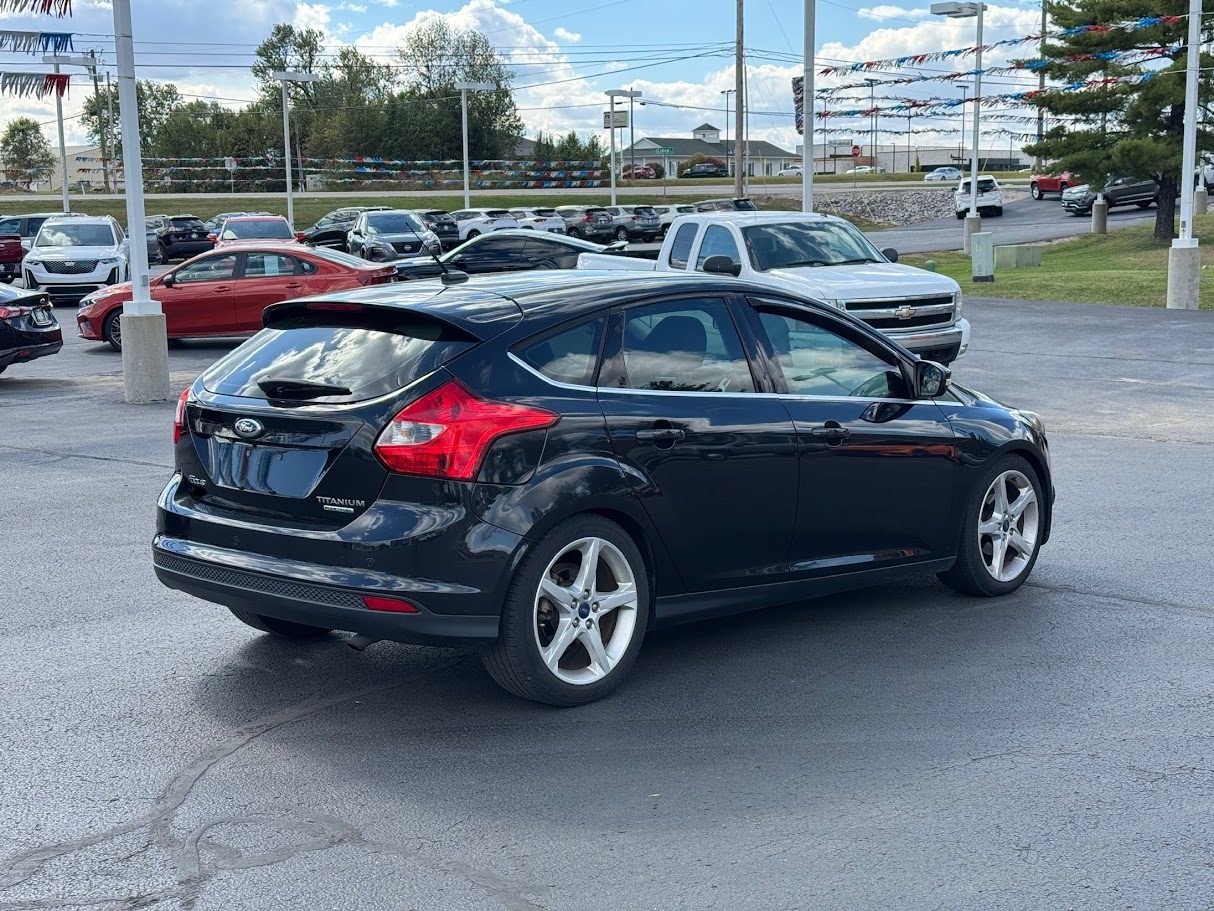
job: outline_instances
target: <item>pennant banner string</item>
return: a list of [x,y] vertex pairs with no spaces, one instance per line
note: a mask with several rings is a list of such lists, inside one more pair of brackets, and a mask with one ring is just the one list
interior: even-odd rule
[[55,74],[0,71],[0,94],[22,97],[35,97],[40,99],[52,95],[64,96],[70,83],[70,76],[66,74]]
[[0,30],[0,51],[11,51],[15,53],[35,54],[52,52],[58,54],[73,50],[73,35],[69,33],[26,31]]
[[72,14],[72,5],[71,0],[0,0],[0,13],[31,14],[50,15],[61,18]]

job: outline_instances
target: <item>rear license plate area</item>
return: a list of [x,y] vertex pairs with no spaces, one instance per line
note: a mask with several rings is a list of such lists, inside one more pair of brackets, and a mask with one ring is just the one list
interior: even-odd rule
[[31,320],[34,325],[40,327],[48,327],[52,325],[54,321],[52,312],[46,308],[35,308],[31,314]]

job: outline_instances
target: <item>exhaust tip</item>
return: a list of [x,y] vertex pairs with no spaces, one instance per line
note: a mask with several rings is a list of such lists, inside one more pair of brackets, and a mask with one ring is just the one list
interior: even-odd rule
[[345,640],[345,644],[352,649],[358,652],[362,652],[369,646],[381,640],[380,637],[375,637],[364,634],[357,634]]

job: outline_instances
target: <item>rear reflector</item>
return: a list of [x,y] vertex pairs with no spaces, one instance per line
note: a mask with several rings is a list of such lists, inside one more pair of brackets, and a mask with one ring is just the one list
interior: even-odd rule
[[378,437],[374,451],[386,467],[397,473],[466,480],[474,479],[487,452],[498,438],[505,435],[549,427],[557,423],[559,415],[545,409],[510,403],[487,400],[477,396],[457,381],[451,380],[406,407],[391,420]]
[[419,609],[411,603],[402,600],[364,595],[363,600],[368,609],[378,611],[408,613],[419,613]]

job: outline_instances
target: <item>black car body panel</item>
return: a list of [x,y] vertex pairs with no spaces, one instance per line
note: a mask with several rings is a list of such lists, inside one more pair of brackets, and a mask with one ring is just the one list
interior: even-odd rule
[[[1158,201],[1159,185],[1154,179],[1138,179],[1109,176],[1103,191],[1106,202],[1110,208],[1129,205],[1148,206]],[[1093,205],[1099,194],[1088,185],[1072,187],[1062,192],[1062,208],[1073,214],[1090,214]]]
[[[153,564],[165,585],[269,617],[421,644],[482,644],[497,637],[500,609],[516,567],[551,528],[586,511],[612,518],[634,537],[646,560],[656,597],[652,625],[665,625],[949,568],[956,556],[960,514],[993,457],[1008,451],[1023,453],[1037,469],[1047,494],[1045,535],[1053,496],[1047,445],[1038,419],[956,386],[934,399],[855,393],[845,396],[790,394],[759,311],[792,314],[875,353],[891,390],[908,389],[916,358],[847,314],[725,276],[560,272],[474,277],[461,284],[388,285],[271,306],[264,315],[268,329],[222,359],[194,384],[185,405],[176,472],[159,500]],[[550,427],[497,436],[467,480],[395,473],[377,457],[376,442],[392,417],[455,384],[493,402],[515,403],[556,415]],[[447,345],[395,380],[362,358],[333,362],[324,375],[338,393],[300,401],[274,401],[244,379],[273,371],[253,355],[259,342],[282,331],[286,351],[291,332],[339,333],[369,321],[418,320],[403,348]],[[648,362],[663,377],[668,357],[654,346],[650,361],[634,360],[673,312],[711,304],[713,330],[735,335],[742,348],[704,355],[709,391],[661,382],[651,388],[631,388],[629,377]],[[384,613],[362,602],[367,595],[407,598],[415,613]],[[262,435],[244,439],[235,422],[249,417]],[[817,432],[832,425],[850,431],[843,441]],[[687,318],[679,316],[670,331],[687,331]],[[343,334],[332,350],[351,348]],[[717,382],[718,361],[731,370]]]
[[461,242],[458,224],[450,214],[442,210],[414,210],[426,227],[438,237],[444,252],[451,250],[459,246]]
[[418,257],[396,263],[398,281],[407,281],[435,278],[441,275],[444,267],[452,271],[458,270],[470,275],[483,275],[535,270],[576,270],[578,256],[583,252],[598,253],[607,252],[607,248],[598,244],[562,235],[543,233],[522,229],[504,229],[472,238],[438,258],[442,264],[429,257]]
[[159,257],[163,264],[175,259],[185,260],[214,249],[214,242],[209,239],[207,227],[202,220],[192,215],[172,216],[156,233]]
[[685,170],[680,176],[683,178],[716,178],[729,176],[724,167],[708,162],[693,165]]
[[60,352],[63,344],[62,331],[56,319],[50,299],[45,292],[31,292],[0,286],[0,370],[14,364],[24,363]]

